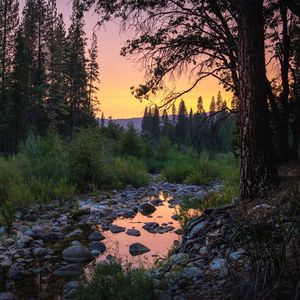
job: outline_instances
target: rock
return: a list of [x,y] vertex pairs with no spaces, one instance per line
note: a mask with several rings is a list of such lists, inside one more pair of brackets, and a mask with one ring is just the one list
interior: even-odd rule
[[222,258],[216,258],[211,262],[210,267],[211,270],[215,270],[219,271],[219,275],[222,277],[227,275],[228,273],[228,271],[226,265],[226,260]]
[[43,257],[47,255],[49,251],[47,250],[49,249],[39,247],[37,249],[36,247],[33,251],[33,254],[34,256]]
[[235,260],[235,261],[240,259],[245,253],[246,251],[243,249],[238,249],[237,251],[233,252],[229,255],[230,259]]
[[7,229],[3,226],[0,226],[0,235],[5,234],[6,230]]
[[9,276],[9,278],[15,281],[19,281],[23,279],[24,277],[23,269],[19,266],[14,266],[11,270]]
[[19,247],[28,246],[34,239],[32,237],[28,236],[22,236],[17,242],[17,244]]
[[81,229],[77,229],[75,230],[67,235],[64,237],[68,239],[78,238],[82,237],[83,231]]
[[205,222],[203,221],[193,226],[189,233],[189,236],[194,237],[194,236],[198,236],[200,231],[204,228]]
[[162,226],[160,226],[156,228],[155,231],[156,232],[160,234],[163,234],[174,230],[175,228],[172,226],[164,226],[166,227]]
[[88,238],[91,242],[96,241],[101,241],[105,239],[105,237],[98,231],[94,231],[94,232],[90,234]]
[[63,293],[65,297],[70,297],[75,293],[78,288],[79,288],[80,284],[78,281],[71,281],[66,283],[65,284],[63,289]]
[[69,247],[63,251],[63,259],[68,262],[71,263],[83,263],[92,261],[94,258],[94,257],[91,253],[86,247],[82,246],[71,246]]
[[160,199],[154,199],[150,201],[151,204],[155,206],[161,206],[163,203],[164,202]]
[[101,242],[94,241],[90,243],[89,248],[91,251],[96,250],[100,252],[101,253],[105,252],[106,251],[106,247],[105,244],[104,244]]
[[180,220],[180,218],[178,214],[174,214],[176,215],[171,216],[172,219],[176,221]]
[[75,240],[76,241],[72,241],[71,244],[71,245],[76,246],[80,246],[81,244],[79,241]]
[[200,268],[196,267],[188,267],[190,268],[185,268],[181,273],[182,277],[184,277],[188,279],[192,279],[194,278],[198,279],[203,273],[203,272]]
[[160,226],[159,225],[159,224],[155,222],[147,222],[143,225],[143,229],[151,233],[155,233],[155,229]]
[[17,300],[17,298],[13,293],[9,292],[4,292],[6,293],[0,293],[0,300]]
[[156,211],[155,205],[154,207],[152,204],[148,203],[142,203],[139,207],[139,211],[144,215],[149,215],[153,213],[155,211]]
[[129,251],[132,256],[135,256],[144,254],[150,251],[151,250],[142,244],[140,243],[133,243],[135,244],[131,244],[129,248]]
[[0,256],[0,266],[3,268],[7,268],[11,267],[12,263],[11,259],[7,256]]
[[113,209],[108,207],[102,207],[97,210],[101,213],[101,214],[103,217],[107,217],[109,216],[113,213]]
[[133,229],[128,229],[126,232],[127,235],[134,236],[140,236],[141,234],[139,230],[132,228]]
[[97,257],[98,256],[102,253],[101,252],[97,250],[93,250],[92,249],[91,254]]
[[61,268],[56,269],[53,273],[54,276],[61,277],[73,277],[80,276],[82,272],[81,268],[76,264],[68,264],[70,265],[59,267]]
[[111,225],[110,227],[110,231],[115,234],[126,231],[126,228],[116,225]]
[[134,210],[126,208],[122,209],[118,212],[119,217],[120,216],[123,216],[125,218],[131,218],[135,217],[136,213]]

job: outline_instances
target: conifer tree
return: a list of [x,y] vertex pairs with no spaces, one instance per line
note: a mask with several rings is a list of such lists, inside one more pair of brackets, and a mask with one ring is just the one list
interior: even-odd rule
[[160,120],[159,109],[156,105],[153,110],[153,113],[151,119],[151,135],[152,139],[156,140],[157,141],[159,139],[160,135]]
[[205,113],[204,107],[203,104],[203,100],[201,96],[199,96],[197,104],[197,113],[201,114],[204,113]]
[[87,126],[92,117],[90,115],[87,86],[88,79],[87,77],[86,66],[87,62],[85,56],[86,36],[85,38],[83,15],[83,11],[78,0],[75,0],[73,4],[73,12],[71,18],[71,23],[68,34],[67,41],[67,63],[68,85],[68,100],[70,112],[70,126],[69,133],[72,137],[78,127]]
[[216,112],[216,105],[215,98],[213,95],[210,105],[210,113],[212,113]]
[[10,131],[10,126],[8,125],[9,119],[13,117],[9,115],[11,111],[9,111],[11,104],[11,79],[13,70],[14,50],[14,46],[19,20],[19,5],[18,0],[0,0],[0,145],[1,143],[0,149],[5,152],[10,152],[9,141],[11,132]]
[[188,122],[187,111],[184,100],[181,100],[178,111],[178,117],[176,125],[176,139],[179,145],[185,144],[187,142],[188,138]]
[[95,32],[93,32],[91,46],[89,50],[89,59],[87,67],[88,77],[88,104],[90,112],[90,114],[93,114],[98,108],[98,100],[97,93],[99,89],[97,85],[99,82],[99,66],[97,61],[98,55],[98,44],[97,46],[98,41],[97,36]]
[[222,110],[223,99],[222,98],[220,90],[217,95],[216,108],[217,112],[218,111]]

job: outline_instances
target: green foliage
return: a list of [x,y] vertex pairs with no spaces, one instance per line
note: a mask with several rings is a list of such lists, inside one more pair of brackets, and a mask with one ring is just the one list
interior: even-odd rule
[[114,175],[116,181],[114,184],[119,187],[130,184],[134,186],[135,187],[139,187],[148,184],[149,180],[147,173],[147,171],[145,165],[140,161],[134,158],[116,158],[112,166],[112,171]]
[[92,273],[90,278],[84,280],[81,287],[75,295],[73,299],[88,300],[98,299],[113,300],[154,300],[155,298],[152,278],[142,269],[130,269],[126,270],[116,263],[112,263],[110,264],[105,264],[97,266]]

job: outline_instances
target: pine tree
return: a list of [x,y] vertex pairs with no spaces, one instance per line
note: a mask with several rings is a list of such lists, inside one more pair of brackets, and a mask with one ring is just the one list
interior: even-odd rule
[[216,112],[216,106],[215,97],[213,96],[211,101],[210,108],[210,113],[212,113]]
[[221,93],[219,90],[217,97],[216,105],[216,109],[217,111],[221,111],[222,109],[223,100],[221,94]]
[[169,137],[170,139],[170,126],[171,126],[169,118],[167,111],[167,109],[164,109],[161,117],[161,132],[162,136]]
[[175,132],[176,130],[176,139],[178,144],[180,145],[184,145],[187,143],[188,137],[188,124],[187,111],[184,100],[181,100],[180,104],[179,105],[177,122]]
[[28,60],[28,54],[27,50],[26,41],[23,33],[21,27],[18,31],[15,44],[15,48],[14,69],[12,76],[12,101],[9,107],[9,111],[8,116],[9,116],[8,125],[10,129],[10,148],[11,152],[16,152],[20,143],[24,141],[27,133],[29,129],[28,122],[28,115],[30,111],[29,85]]
[[30,129],[34,132],[44,132],[47,126],[46,101],[46,91],[47,77],[46,73],[47,45],[47,29],[47,6],[44,0],[27,0],[23,13],[23,18],[22,25],[26,42],[27,49],[28,69],[28,88],[30,104],[28,119],[30,125]]
[[175,102],[172,106],[171,110],[172,116],[172,124],[175,128],[177,121],[177,112],[175,104]]
[[86,39],[84,30],[83,11],[78,0],[75,0],[73,4],[73,12],[71,18],[71,23],[67,39],[67,63],[68,85],[68,100],[70,111],[70,125],[69,134],[73,136],[77,128],[87,126],[93,117],[90,114],[88,94],[87,89],[88,81],[86,67],[87,62],[85,56]]
[[97,61],[98,55],[98,47],[97,42],[98,44],[97,36],[95,32],[93,32],[92,37],[91,47],[89,50],[89,59],[87,67],[88,77],[88,102],[90,113],[91,114],[93,114],[98,108],[99,102],[97,96],[98,88],[97,83],[99,83],[99,66]]
[[105,128],[105,117],[103,111],[101,115],[100,126],[101,128]]
[[14,117],[8,114],[11,114],[10,107],[12,105],[11,92],[11,79],[13,70],[14,48],[15,41],[19,20],[19,5],[18,0],[0,0],[0,145],[0,149],[5,152],[10,152],[10,141],[11,136],[9,120]]
[[199,96],[197,104],[197,113],[201,114],[204,113],[205,113],[204,107],[203,104],[203,100],[201,96]]
[[156,141],[159,139],[160,135],[160,118],[159,109],[156,105],[153,110],[153,113],[151,119],[151,138]]

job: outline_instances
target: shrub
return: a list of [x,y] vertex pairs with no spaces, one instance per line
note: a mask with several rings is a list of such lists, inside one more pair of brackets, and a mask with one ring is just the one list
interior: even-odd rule
[[130,184],[135,187],[139,187],[148,184],[149,180],[146,168],[144,164],[140,161],[134,158],[116,158],[114,162],[112,167],[112,171],[114,174],[114,184],[118,187],[124,186]]
[[97,299],[114,300],[155,300],[153,282],[151,277],[142,269],[132,269],[124,270],[118,263],[112,263],[110,264],[105,264],[97,266],[94,270],[89,279],[85,278],[77,292],[74,297],[74,299],[87,300]]

